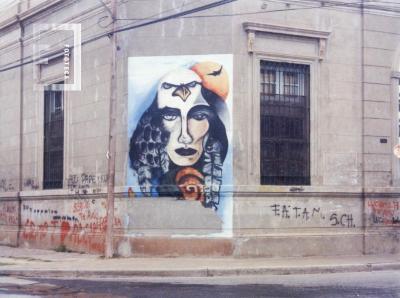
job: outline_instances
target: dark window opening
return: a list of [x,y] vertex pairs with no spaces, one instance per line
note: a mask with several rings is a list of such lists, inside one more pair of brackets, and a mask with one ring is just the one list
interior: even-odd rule
[[63,91],[59,90],[53,90],[53,88],[48,88],[44,92],[44,160],[43,183],[43,189],[55,189],[63,187],[63,172],[64,150],[64,114]]
[[260,70],[261,80],[260,78],[261,126],[261,184],[274,185],[310,185],[310,179],[310,71],[307,65],[261,61]]

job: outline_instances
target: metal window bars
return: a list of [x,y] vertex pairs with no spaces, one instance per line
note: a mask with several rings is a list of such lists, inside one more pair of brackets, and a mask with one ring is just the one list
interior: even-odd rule
[[55,90],[44,90],[44,152],[43,175],[43,189],[54,189],[63,187],[63,177],[64,155],[64,118],[63,95],[63,91]]
[[307,65],[261,61],[260,69],[261,135],[261,184],[272,185],[310,185],[310,71]]

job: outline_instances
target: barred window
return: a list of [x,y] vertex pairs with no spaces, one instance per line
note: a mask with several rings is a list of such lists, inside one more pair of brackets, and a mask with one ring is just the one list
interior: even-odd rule
[[263,83],[262,86],[264,87],[263,91],[267,94],[275,94],[276,92],[276,73],[275,71],[267,70],[262,77],[264,85]]
[[285,71],[287,72],[283,72],[284,84],[284,90],[283,94],[286,95],[294,95],[294,96],[299,94],[299,80],[300,74],[295,72]]
[[310,86],[310,71],[307,65],[261,61],[260,69],[261,81],[260,91],[261,113],[261,184],[276,185],[310,185],[310,179]]
[[53,88],[47,88],[50,90],[45,90],[44,95],[44,159],[43,182],[43,189],[54,189],[63,187],[63,177],[64,143],[64,114],[63,95],[63,91],[59,90],[53,90]]

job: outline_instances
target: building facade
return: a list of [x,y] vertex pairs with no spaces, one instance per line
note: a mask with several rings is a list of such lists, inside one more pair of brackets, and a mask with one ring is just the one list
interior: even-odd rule
[[[0,22],[0,135],[0,244],[55,249],[62,246],[75,251],[103,253],[107,220],[107,185],[114,181],[115,204],[113,223],[113,243],[115,252],[121,256],[154,255],[308,256],[400,253],[400,164],[395,152],[399,139],[400,5],[384,1],[318,1],[314,0],[224,1],[116,1],[116,13],[113,19],[110,1],[80,0],[14,1],[2,10]],[[108,167],[115,157],[115,175]]]

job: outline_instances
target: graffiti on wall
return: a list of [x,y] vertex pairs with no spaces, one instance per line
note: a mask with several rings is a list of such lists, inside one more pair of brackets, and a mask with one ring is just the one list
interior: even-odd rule
[[335,211],[331,210],[325,210],[319,206],[300,206],[296,205],[282,204],[275,203],[270,206],[273,217],[288,221],[293,221],[297,224],[312,222],[318,222],[332,227],[355,228],[356,226],[354,218],[352,213]]
[[370,223],[374,225],[380,225],[391,226],[396,225],[396,226],[400,225],[400,201],[396,200],[368,200],[367,205]]
[[39,189],[39,183],[35,180],[37,179],[32,178],[28,178],[26,179],[25,179],[23,183],[24,189],[28,189],[35,190]]
[[12,202],[4,202],[0,204],[0,225],[11,226],[17,226],[18,224],[18,203]]
[[0,179],[0,191],[3,192],[8,192],[15,191],[15,188],[12,182],[8,180],[3,178],[4,179]]
[[[64,205],[61,209],[55,204],[51,207],[40,207],[27,204],[22,204],[22,222],[23,226],[21,236],[26,241],[32,241],[47,242],[54,245],[64,244],[69,246],[78,250],[87,249],[91,251],[104,252],[104,236],[107,224],[106,211],[106,200],[97,200],[81,199],[71,201]],[[122,223],[119,217],[116,213],[113,226],[115,228],[122,228]]]
[[99,193],[102,191],[102,187],[106,186],[108,179],[108,175],[104,174],[91,174],[83,173],[78,175],[78,174],[69,175],[67,182],[67,186],[70,192],[77,194],[84,194],[82,195]]
[[128,185],[133,185],[139,195],[155,197],[164,196],[173,196],[186,200],[198,200],[205,207],[217,210],[220,206],[221,188],[225,184],[231,184],[231,154],[229,146],[230,135],[231,69],[229,63],[230,57],[220,57],[230,55],[217,55],[213,56],[189,56],[132,58],[130,66],[130,88],[129,107],[129,137],[130,141],[129,154],[129,173],[133,173],[128,179]]

